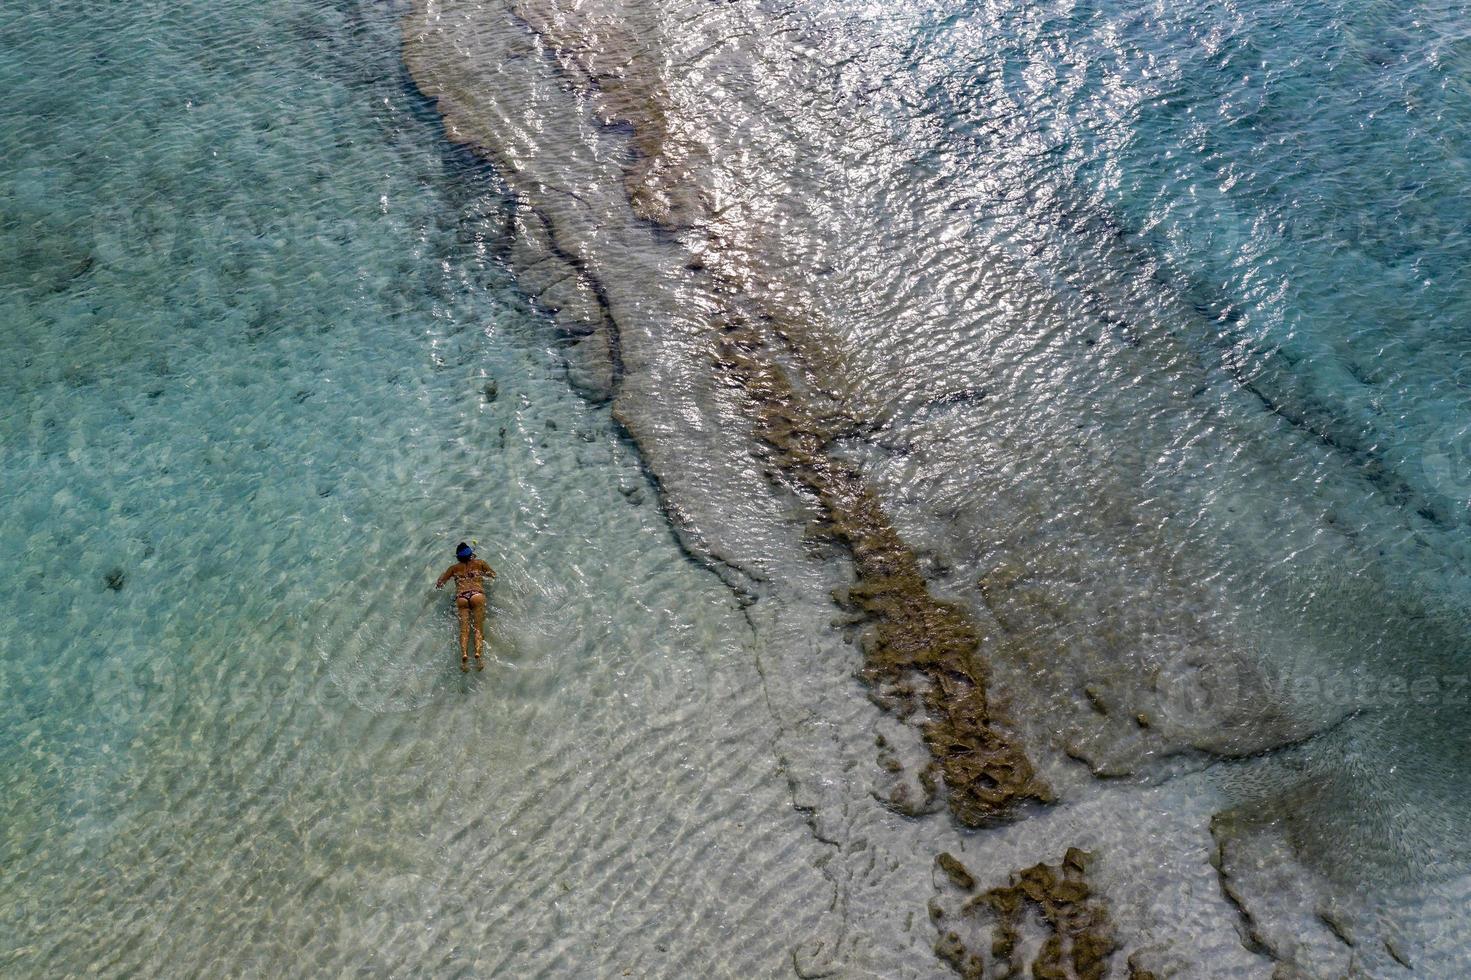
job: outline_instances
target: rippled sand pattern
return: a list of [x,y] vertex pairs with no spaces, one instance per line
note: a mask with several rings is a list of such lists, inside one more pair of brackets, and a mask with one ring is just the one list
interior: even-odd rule
[[[1394,171],[1353,128],[1403,94],[1407,114],[1431,103],[1462,119],[1467,108],[1441,53],[1415,58],[1404,18],[1362,5],[1245,5],[1209,11],[958,4],[465,3],[423,0],[405,26],[409,65],[456,139],[492,160],[539,226],[526,259],[536,283],[551,262],[597,298],[595,330],[610,330],[623,357],[613,405],[660,481],[683,538],[759,599],[751,613],[785,677],[809,672],[775,698],[799,782],[845,854],[862,791],[897,800],[918,753],[904,729],[828,707],[840,632],[864,625],[831,608],[854,572],[806,528],[823,503],[790,467],[750,464],[770,434],[751,418],[750,382],[718,375],[731,347],[791,379],[792,418],[843,418],[843,425],[790,434],[857,472],[940,596],[966,605],[980,625],[996,688],[1038,769],[1064,800],[1110,798],[1092,776],[1171,782],[1196,771],[1224,792],[1222,812],[1288,813],[1290,825],[1252,825],[1250,844],[1219,846],[1246,822],[1214,821],[1216,894],[1174,912],[1182,921],[1223,914],[1249,939],[1256,914],[1278,920],[1274,939],[1243,942],[1257,969],[1397,969],[1390,945],[1443,969],[1465,957],[1446,898],[1464,890],[1467,810],[1452,773],[1465,769],[1465,714],[1449,702],[1466,620],[1464,486],[1444,442],[1464,421],[1464,404],[1431,397],[1446,353],[1466,356],[1454,325],[1465,295],[1448,276],[1464,253],[1460,234],[1337,234],[1323,212],[1351,186],[1393,221],[1458,202],[1439,178],[1415,182],[1408,203],[1372,175]],[[1110,854],[1198,860],[1195,843],[1133,822],[1126,794],[1098,805]],[[1423,306],[1437,341],[1381,358],[1344,352],[1390,328],[1369,293]],[[1292,148],[1286,118],[1312,118],[1330,176],[1304,200],[1316,174]],[[1260,904],[1272,885],[1237,886],[1283,857],[1300,864],[1293,900]],[[877,757],[865,761],[810,734],[815,715],[853,747],[881,728]],[[911,859],[946,834],[931,827],[888,843]],[[1388,238],[1412,252],[1427,277],[1411,292]],[[1193,962],[1251,973],[1203,952],[1214,940],[1201,930]],[[1427,5],[1430,38],[1455,34],[1438,5]],[[1107,893],[1138,889],[1114,864]],[[1459,128],[1436,146],[1465,157]],[[814,629],[795,644],[792,608]],[[1409,705],[1410,677],[1432,690]],[[1056,861],[1055,847],[1014,865]],[[1301,353],[1321,338],[1323,364]]]
[[[1462,9],[1446,2],[1206,5],[490,0],[58,4],[21,0],[0,16],[0,638],[0,975],[944,977],[968,971],[1123,977],[1465,976],[1467,969],[1468,509],[1465,196],[1471,113]],[[450,597],[430,585],[463,537],[496,567],[485,671],[459,671]],[[940,716],[967,703],[986,740],[952,739]]]
[[[445,148],[434,119],[402,79],[394,12],[374,6],[281,4],[8,7],[0,17],[0,52],[8,76],[0,183],[3,214],[0,505],[0,774],[0,971],[9,976],[140,975],[781,976],[833,893],[774,753],[750,628],[732,594],[679,550],[640,466],[608,417],[569,391],[554,333],[502,272],[509,212],[490,175]],[[489,666],[460,674],[449,595],[431,589],[459,537],[474,538],[501,575],[491,595]]]

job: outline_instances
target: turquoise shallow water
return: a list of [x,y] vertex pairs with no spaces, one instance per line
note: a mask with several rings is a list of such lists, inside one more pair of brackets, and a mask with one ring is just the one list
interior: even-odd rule
[[[0,136],[0,362],[0,779],[0,970],[7,974],[401,975],[405,970],[526,975],[601,960],[650,971],[710,923],[658,918],[669,902],[697,907],[714,882],[735,897],[721,919],[759,935],[780,903],[759,902],[768,858],[796,869],[769,876],[800,901],[808,869],[764,747],[744,625],[729,594],[677,549],[636,460],[608,417],[567,388],[554,330],[519,297],[501,263],[509,206],[488,172],[444,144],[434,116],[403,77],[392,5],[282,3],[171,5],[17,4],[0,13],[0,67],[7,91]],[[449,597],[431,586],[460,538],[475,539],[502,577],[492,594],[488,669],[460,674]],[[698,766],[675,752],[689,723],[736,750]],[[746,828],[740,843],[782,830],[760,860],[718,842],[727,821]],[[775,941],[743,944],[743,969],[763,971],[786,951]]]
[[[679,550],[638,459],[605,408],[586,405],[566,385],[557,330],[520,295],[505,261],[516,206],[490,171],[448,144],[403,71],[392,4],[13,4],[0,19],[0,457],[0,965],[7,973],[494,974],[778,975],[831,890],[779,771],[751,627],[731,594]],[[825,221],[860,260],[832,278],[839,331],[884,410],[864,463],[906,536],[977,577],[1019,550],[1037,555],[1051,598],[1084,598],[1047,640],[1109,659],[1110,605],[1137,610],[1138,635],[1174,652],[1177,606],[1237,638],[1307,714],[1353,722],[1266,765],[1224,770],[1228,797],[1287,828],[1296,853],[1358,885],[1412,883],[1413,902],[1454,908],[1467,855],[1465,624],[1471,600],[1471,341],[1467,341],[1471,71],[1464,4],[1209,4],[1187,10],[1100,2],[1044,5],[906,4],[819,8],[806,34],[838,52],[800,106],[861,97],[886,127],[823,151],[853,166],[850,209],[789,222],[794,239]],[[475,538],[503,576],[492,599],[491,667],[465,678],[456,669],[448,598],[428,588],[458,538]],[[1445,920],[1412,942],[1432,965],[1460,957],[1465,941]],[[1227,712],[1186,696],[1172,707],[1203,728]],[[864,292],[866,256],[897,283]],[[1112,500],[1143,530],[1114,532]],[[1092,571],[1143,553],[1111,582]]]

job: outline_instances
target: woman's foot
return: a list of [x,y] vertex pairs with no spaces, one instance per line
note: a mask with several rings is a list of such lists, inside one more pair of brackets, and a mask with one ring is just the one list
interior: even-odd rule
[[484,659],[481,653],[477,652],[475,653],[476,667],[477,671],[484,671]]
[[468,659],[469,659],[467,654],[462,654],[461,663],[461,668],[462,672],[468,672]]

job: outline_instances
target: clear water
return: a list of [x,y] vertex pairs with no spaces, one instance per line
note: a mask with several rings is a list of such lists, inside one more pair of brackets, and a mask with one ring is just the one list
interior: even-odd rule
[[[516,189],[560,228],[559,245],[599,276],[635,364],[618,403],[697,542],[783,602],[819,606],[842,575],[791,559],[800,505],[748,464],[753,444],[745,407],[709,375],[720,312],[777,319],[776,349],[859,425],[837,452],[858,463],[943,593],[969,605],[985,630],[996,680],[1044,769],[1069,802],[1104,800],[1086,837],[1119,862],[1144,852],[1205,866],[1211,854],[1167,833],[1090,774],[1169,781],[1202,766],[1222,795],[1195,827],[1225,853],[1217,886],[1238,909],[1141,903],[1145,948],[1176,917],[1198,923],[1190,962],[1233,976],[1253,968],[1217,958],[1201,921],[1238,912],[1261,926],[1259,972],[1274,958],[1314,976],[1401,970],[1390,948],[1432,973],[1464,973],[1465,800],[1467,579],[1464,342],[1465,204],[1458,192],[1471,151],[1463,4],[1215,4],[1180,9],[1111,3],[476,3],[424,0],[410,34],[428,87],[444,94],[453,129],[504,158]],[[855,852],[871,831],[844,806],[881,779],[859,774],[831,792],[837,763],[803,736],[787,737],[811,757],[810,791]],[[863,726],[817,707],[816,684],[787,701],[792,719],[814,711],[856,743]],[[626,201],[629,184],[684,228],[653,235]],[[994,880],[1005,880],[1007,833],[970,839]],[[1136,867],[1109,877],[1115,895],[1157,879]],[[745,287],[737,298],[700,278],[705,268]],[[917,834],[891,847],[914,858]],[[642,133],[631,155],[618,139]]]
[[[1462,646],[1471,598],[1471,291],[1460,276],[1470,260],[1471,56],[1464,3],[823,3],[232,3],[10,5],[0,16],[0,325],[0,565],[1,957],[6,974],[149,973],[765,976],[816,963],[843,975],[944,976],[924,914],[934,852],[953,849],[990,882],[1073,843],[1097,849],[1127,952],[1164,949],[1186,976],[1268,976],[1209,862],[1224,840],[1234,896],[1274,952],[1311,975],[1394,974],[1394,950],[1431,976],[1465,973],[1468,689]],[[842,561],[815,555],[755,467],[743,407],[712,393],[704,312],[721,301],[689,286],[685,248],[627,216],[622,126],[600,125],[570,66],[604,60],[660,79],[622,122],[673,118],[670,141],[693,152],[680,178],[718,204],[725,262],[812,325],[795,343],[867,429],[847,447],[944,593],[973,607],[1002,689],[1063,803],[1014,827],[980,834],[895,815],[875,801],[874,732],[900,738],[852,680],[853,655],[828,625]],[[642,445],[567,388],[555,329],[518,292],[509,247],[518,206],[551,213],[620,316],[630,367],[618,409]],[[448,144],[399,57],[400,16],[448,35],[445,77],[471,79],[478,132],[518,166],[500,177]],[[429,585],[462,536],[498,567],[487,671],[458,672],[448,599]],[[685,547],[751,573],[760,600],[748,610],[677,544],[642,466],[660,478]],[[1081,694],[1088,684],[1117,706],[1104,720]],[[1359,942],[1353,952],[1323,924],[1324,908]]]
[[[1007,403],[971,421],[1006,435],[924,420],[920,427],[952,439],[958,427],[976,440],[893,469],[931,513],[981,499],[992,515],[1009,504],[973,487],[982,475],[963,456],[990,442],[1017,453],[1006,496],[1042,498],[1035,531],[992,537],[992,554],[1007,558],[1060,532],[1087,538],[1109,533],[1086,512],[1112,497],[1154,553],[1130,559],[1130,544],[1039,563],[1062,581],[1101,589],[1135,608],[1158,600],[1158,571],[1209,584],[1195,596],[1208,623],[1305,712],[1359,708],[1351,734],[1298,762],[1338,787],[1311,802],[1295,798],[1295,845],[1333,868],[1398,855],[1401,873],[1441,876],[1464,861],[1467,802],[1455,775],[1467,766],[1464,638],[1468,564],[1467,365],[1471,292],[1462,275],[1471,253],[1464,185],[1471,156],[1471,98],[1464,4],[1210,4],[1192,9],[1106,3],[1031,6],[947,5],[883,21],[901,28],[893,83],[878,97],[897,136],[941,186],[930,196],[955,204],[982,247],[1044,286],[1045,297],[1002,283],[1026,313],[986,332],[1013,347],[980,373]],[[968,297],[975,264],[940,252],[940,283]],[[1086,599],[1075,608],[1106,627],[1122,620]],[[967,305],[981,319],[994,294]]]
[[[677,965],[769,975],[790,957],[777,922],[800,924],[831,895],[771,754],[748,629],[731,595],[678,550],[636,459],[604,410],[590,409],[566,387],[553,331],[516,293],[502,264],[508,204],[488,173],[447,149],[433,116],[403,77],[395,9],[383,4],[9,4],[0,15],[0,65],[8,95],[0,122],[0,318],[5,330],[0,382],[0,703],[0,971],[7,975],[559,975],[591,962],[653,975]],[[459,538],[472,538],[501,575],[491,600],[488,668],[461,674],[449,596],[431,587]]]

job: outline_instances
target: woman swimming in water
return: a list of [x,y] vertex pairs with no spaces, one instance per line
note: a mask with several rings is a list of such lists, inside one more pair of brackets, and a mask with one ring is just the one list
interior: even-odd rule
[[436,581],[436,589],[441,588],[451,578],[455,579],[457,593],[455,599],[460,621],[461,670],[468,671],[469,649],[469,637],[473,615],[474,637],[474,653],[479,671],[484,669],[482,652],[484,614],[486,599],[482,582],[487,577],[493,580],[497,574],[486,562],[477,558],[472,548],[462,541],[456,548],[457,562],[451,565]]

